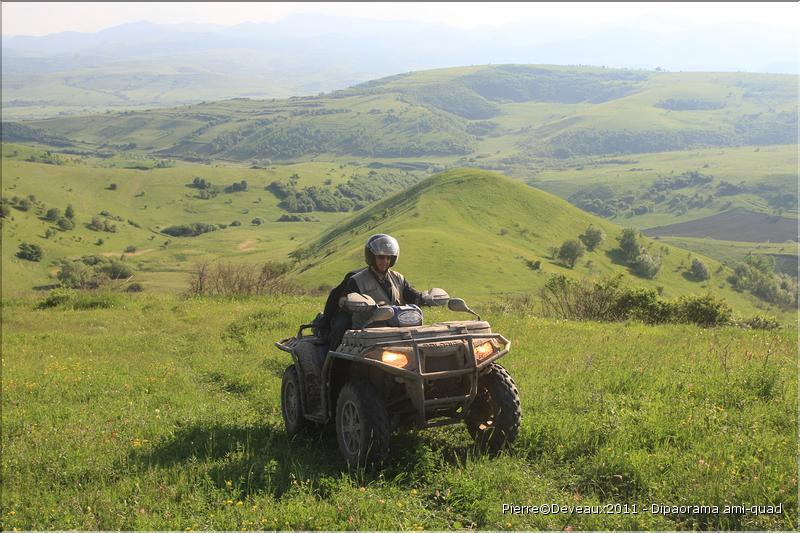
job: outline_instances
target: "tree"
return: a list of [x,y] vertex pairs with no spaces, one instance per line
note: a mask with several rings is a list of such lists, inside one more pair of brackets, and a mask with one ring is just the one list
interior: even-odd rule
[[604,232],[601,229],[593,227],[591,224],[585,231],[584,233],[579,236],[580,241],[585,245],[587,250],[591,252],[604,240],[605,236]]
[[43,253],[42,249],[39,245],[28,243],[23,242],[19,245],[19,249],[16,255],[18,257],[25,260],[37,262],[41,261]]
[[706,280],[710,278],[710,273],[708,267],[699,258],[694,258],[691,263],[690,272],[693,277],[698,280]]
[[630,228],[623,229],[622,235],[618,237],[619,247],[624,257],[628,261],[635,261],[640,255],[640,246],[637,239],[638,235],[637,230]]
[[558,254],[558,259],[562,261],[571,268],[573,268],[575,263],[580,257],[584,255],[585,251],[583,244],[576,240],[572,239],[564,242],[559,249]]
[[73,206],[70,204],[68,204],[65,211],[64,216],[68,219],[73,220],[75,215],[74,212]]
[[7,218],[9,217],[11,213],[11,209],[10,208],[7,204],[3,203],[4,204],[0,204],[0,218]]
[[61,214],[60,209],[54,207],[47,210],[45,217],[46,220],[54,222],[61,218]]

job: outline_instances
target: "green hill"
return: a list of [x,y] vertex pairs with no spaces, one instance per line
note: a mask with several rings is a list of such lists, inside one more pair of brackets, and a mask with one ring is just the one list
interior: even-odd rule
[[[741,311],[753,311],[755,301],[732,290],[725,278],[729,271],[716,261],[641,237],[641,241],[653,255],[663,256],[662,268],[654,280],[634,276],[615,251],[622,228],[578,209],[559,198],[495,173],[471,169],[457,169],[438,174],[405,191],[398,193],[343,221],[308,243],[294,255],[302,258],[298,278],[309,287],[338,282],[346,272],[363,264],[363,244],[371,233],[388,233],[398,238],[402,248],[397,267],[420,291],[438,285],[453,294],[484,300],[522,293],[533,293],[543,285],[548,274],[558,273],[577,278],[595,277],[622,272],[632,285],[661,289],[666,298],[710,292],[724,298]],[[577,239],[591,224],[606,234],[605,241],[592,252],[587,252],[572,269],[552,257],[552,249],[569,239]],[[713,273],[710,282],[692,282],[684,275],[691,261],[690,257],[702,257]],[[531,268],[539,260],[540,268]]]
[[[622,153],[642,153],[719,146],[792,144],[797,142],[796,76],[737,73],[674,73],[583,67],[565,67],[526,65],[501,65],[444,69],[396,75],[321,96],[272,100],[235,99],[224,102],[138,112],[108,113],[91,117],[65,117],[27,123],[53,136],[63,136],[101,146],[114,146],[164,155],[242,160],[261,158],[288,159],[328,153],[371,157],[456,156],[475,153],[499,143],[526,157],[557,157]],[[4,140],[15,141],[13,130]]]
[[[226,161],[262,165],[318,160],[368,160],[377,164],[470,167],[494,170],[552,192],[593,213],[645,228],[698,219],[737,207],[757,212],[797,216],[797,76],[743,73],[678,73],[599,68],[528,65],[500,65],[451,68],[399,74],[320,96],[271,100],[240,99],[155,110],[62,117],[3,126],[3,141],[55,146],[80,155],[110,155],[121,153],[133,157],[171,158],[202,162]],[[712,180],[682,188],[649,189],[681,172],[701,172]],[[601,187],[585,191],[587,183]]]

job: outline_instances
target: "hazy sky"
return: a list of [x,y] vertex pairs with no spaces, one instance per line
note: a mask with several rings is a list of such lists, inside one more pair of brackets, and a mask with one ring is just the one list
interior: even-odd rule
[[275,22],[292,13],[318,13],[384,20],[409,20],[437,22],[463,28],[471,28],[483,25],[497,26],[528,20],[550,20],[579,25],[635,19],[650,15],[668,17],[673,26],[682,19],[697,24],[706,25],[722,22],[758,22],[792,28],[800,27],[800,3],[794,2],[659,2],[551,3],[542,2],[480,3],[467,2],[441,3],[269,2],[228,2],[87,3],[81,2],[37,3],[32,2],[2,2],[2,36],[29,35],[36,36],[67,31],[94,32],[116,25],[143,20],[159,23],[206,23],[233,25],[244,22]]

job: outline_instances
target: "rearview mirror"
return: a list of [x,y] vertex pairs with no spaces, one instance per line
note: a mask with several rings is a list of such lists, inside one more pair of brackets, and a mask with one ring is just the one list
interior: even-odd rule
[[448,303],[448,308],[453,311],[460,312],[464,312],[472,314],[480,321],[480,316],[469,308],[463,299],[457,298],[451,298]]
[[470,310],[463,299],[457,298],[451,298],[448,303],[448,307],[451,311],[462,312],[470,312]]

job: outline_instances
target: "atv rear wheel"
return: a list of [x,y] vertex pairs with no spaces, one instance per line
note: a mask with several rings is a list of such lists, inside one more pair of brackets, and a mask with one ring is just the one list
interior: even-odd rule
[[364,466],[382,461],[388,454],[390,435],[390,422],[384,403],[371,383],[361,380],[355,380],[346,384],[339,393],[336,411],[336,431],[340,452],[350,468]]
[[504,446],[513,442],[518,434],[521,416],[519,393],[509,373],[496,362],[489,366],[488,371],[479,377],[477,395],[464,419],[469,432],[479,447],[491,453],[496,453]]
[[286,428],[287,433],[291,435],[297,434],[307,426],[307,421],[304,416],[301,398],[301,389],[297,371],[295,365],[289,365],[283,374],[281,390],[281,409]]

